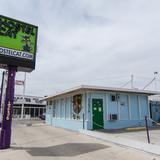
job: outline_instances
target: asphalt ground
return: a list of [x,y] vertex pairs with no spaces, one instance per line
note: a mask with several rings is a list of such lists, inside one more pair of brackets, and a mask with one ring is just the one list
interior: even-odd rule
[[61,159],[68,160],[72,159],[81,160],[133,160],[137,159],[146,160],[160,160],[160,157],[143,152],[133,149],[117,145],[100,140],[80,134],[80,133],[67,130],[46,125],[43,121],[35,120],[26,121],[13,120],[12,137],[12,144],[10,149],[0,151],[0,160],[57,160]]

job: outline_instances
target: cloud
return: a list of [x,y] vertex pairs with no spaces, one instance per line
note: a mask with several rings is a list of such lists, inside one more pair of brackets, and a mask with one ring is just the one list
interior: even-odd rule
[[[18,0],[13,1],[9,0],[1,0],[1,5],[0,10],[2,14],[31,23],[39,26],[38,47],[36,70],[30,74],[27,75],[27,94],[42,95],[46,95],[77,85],[84,84],[88,84],[110,86],[114,86],[119,87],[129,80],[131,74],[135,74],[135,87],[143,87],[153,76],[153,71],[159,71],[159,56],[160,50],[159,43],[160,31],[159,33],[160,23],[160,13],[159,8],[160,2],[157,0],[152,1],[146,0],[134,0],[124,0],[120,1],[116,0],[111,1],[107,0],[55,0],[22,0],[24,1]],[[151,77],[147,79],[136,79],[139,75],[142,77]],[[22,78],[23,74],[19,73],[16,78]],[[20,89],[17,88],[17,92],[21,92]],[[154,89],[152,86],[150,89]]]

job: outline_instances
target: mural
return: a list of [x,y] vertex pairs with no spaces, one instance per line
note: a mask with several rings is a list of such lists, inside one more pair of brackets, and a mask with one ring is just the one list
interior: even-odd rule
[[80,119],[80,117],[79,113],[81,112],[82,106],[82,95],[80,94],[73,96],[73,113],[74,111],[73,115],[73,119]]

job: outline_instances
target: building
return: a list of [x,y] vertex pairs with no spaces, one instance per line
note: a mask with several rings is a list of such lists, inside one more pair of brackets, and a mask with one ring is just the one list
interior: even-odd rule
[[153,95],[155,96],[150,96],[149,98],[150,104],[150,108],[151,118],[156,122],[160,122],[160,95]]
[[46,123],[54,126],[66,128],[74,130],[78,130],[83,128],[88,130],[97,129],[115,129],[128,127],[143,126],[145,121],[144,120],[144,116],[150,117],[150,112],[149,105],[148,96],[157,94],[157,92],[148,91],[140,90],[136,90],[117,88],[113,88],[94,86],[87,86],[83,85],[54,95],[43,99],[47,101],[46,112]]
[[[26,96],[25,94],[24,99],[24,118],[33,118],[38,117],[42,114],[45,113],[46,107],[46,102],[44,101],[39,101],[43,98],[42,97],[32,96]],[[21,95],[15,95],[14,99],[13,112],[13,117],[16,118],[20,118],[21,116],[21,112],[23,100],[23,96]]]

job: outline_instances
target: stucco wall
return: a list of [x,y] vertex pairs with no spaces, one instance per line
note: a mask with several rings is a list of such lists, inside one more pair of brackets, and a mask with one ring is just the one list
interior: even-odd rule
[[[107,93],[88,93],[87,96],[89,102],[88,105],[88,115],[88,123],[89,129],[92,129],[92,123],[93,125],[92,116],[92,98],[99,98],[103,99],[103,106],[104,118],[103,116],[104,122],[104,128],[107,129],[112,129],[129,127],[140,126],[144,126],[144,117],[147,116],[149,117],[149,114],[148,97],[144,95],[125,94],[119,93],[118,92],[119,97],[117,101],[111,101],[111,95],[115,95],[115,93],[109,93],[105,92]],[[117,114],[118,116],[118,120],[110,121],[109,119],[109,115],[112,114]],[[149,123],[150,125],[152,124],[150,123]]]

